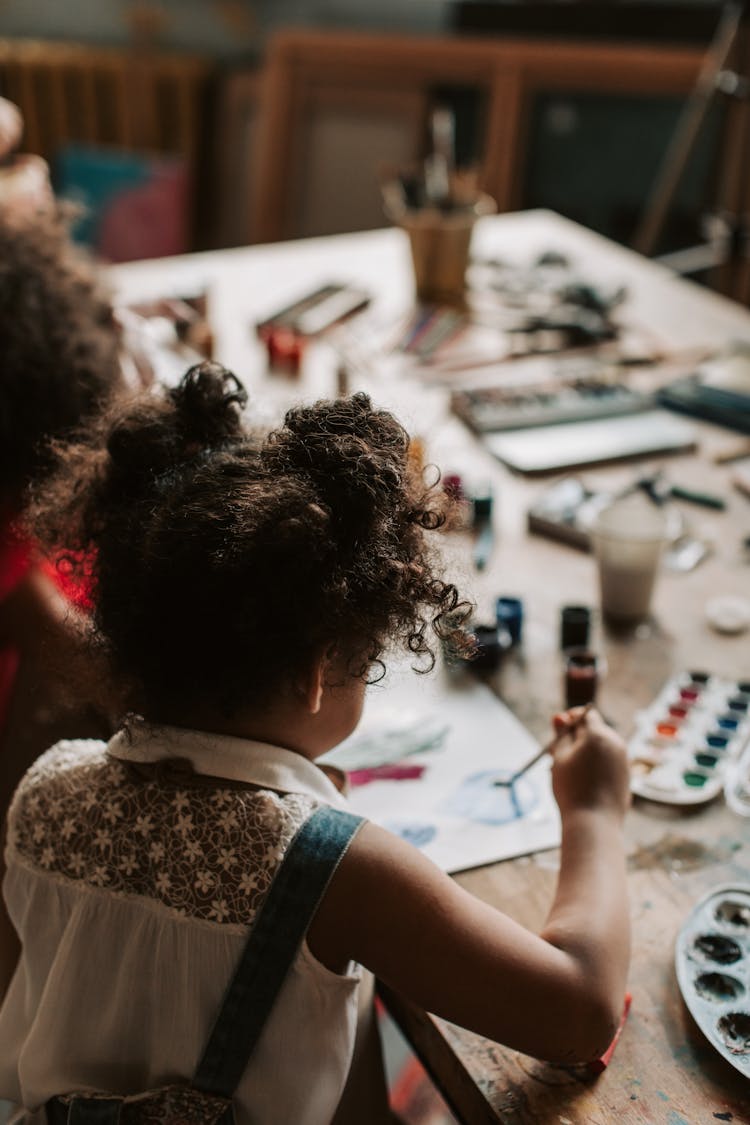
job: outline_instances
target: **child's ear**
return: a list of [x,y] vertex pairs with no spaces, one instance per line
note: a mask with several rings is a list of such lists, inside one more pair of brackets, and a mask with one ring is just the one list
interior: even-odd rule
[[298,689],[310,714],[314,715],[318,713],[321,708],[327,670],[329,662],[327,654],[321,654],[312,664],[307,674],[298,681]]

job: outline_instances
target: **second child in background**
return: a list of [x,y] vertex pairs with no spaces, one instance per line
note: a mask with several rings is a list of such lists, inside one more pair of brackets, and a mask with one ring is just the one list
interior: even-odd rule
[[107,729],[95,715],[103,682],[92,683],[74,623],[76,601],[85,596],[81,582],[72,583],[56,565],[39,565],[33,542],[17,528],[30,485],[44,475],[52,460],[48,443],[69,438],[103,407],[120,384],[119,343],[110,305],[90,265],[70,242],[66,220],[54,207],[23,215],[8,211],[8,200],[0,204],[0,810],[4,811],[15,784],[36,755],[64,733],[96,733]]
[[23,117],[14,104],[0,97],[0,814],[4,813],[13,788],[34,757],[62,734],[100,734],[111,731],[114,699],[97,660],[82,645],[77,612],[87,601],[86,580],[72,581],[62,566],[39,563],[34,543],[18,529],[29,488],[42,477],[52,462],[51,446],[76,435],[117,392],[128,393],[150,382],[151,374],[134,339],[128,355],[112,307],[93,261],[71,240],[69,210],[55,202],[45,161],[39,155],[18,153],[23,134]]

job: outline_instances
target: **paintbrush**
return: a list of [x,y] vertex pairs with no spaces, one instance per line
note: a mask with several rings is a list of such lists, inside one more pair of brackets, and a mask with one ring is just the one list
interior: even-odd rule
[[576,721],[565,730],[558,734],[545,745],[527,762],[507,778],[494,780],[492,785],[500,787],[511,787],[547,754],[551,753],[562,738],[574,734],[585,720],[588,713],[593,705],[587,704]]
[[428,204],[447,210],[452,204],[451,187],[454,165],[455,141],[454,137],[455,129],[454,113],[449,109],[444,107],[436,107],[432,113],[430,123],[432,150],[424,160],[424,189]]

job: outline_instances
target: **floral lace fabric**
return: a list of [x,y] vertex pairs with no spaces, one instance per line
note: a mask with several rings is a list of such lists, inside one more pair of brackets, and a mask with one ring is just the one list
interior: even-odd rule
[[289,843],[317,804],[309,795],[231,788],[184,788],[154,780],[134,780],[123,764],[109,756],[101,742],[62,742],[38,759],[18,788],[9,816],[8,846],[23,862],[67,880],[119,894],[144,896],[183,916],[224,924],[249,925],[263,900]]

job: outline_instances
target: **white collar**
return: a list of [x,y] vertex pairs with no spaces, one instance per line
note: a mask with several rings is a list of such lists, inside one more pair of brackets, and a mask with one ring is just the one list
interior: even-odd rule
[[144,721],[134,721],[114,735],[107,745],[108,754],[120,760],[147,763],[174,757],[189,760],[196,772],[225,779],[244,782],[283,792],[305,793],[327,804],[345,806],[346,801],[326,773],[313,762],[293,751],[272,745],[232,736],[192,730],[172,726],[151,724]]

